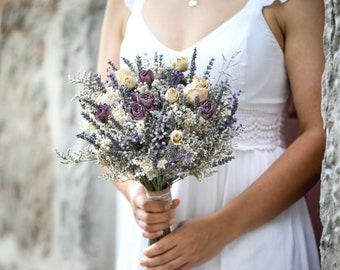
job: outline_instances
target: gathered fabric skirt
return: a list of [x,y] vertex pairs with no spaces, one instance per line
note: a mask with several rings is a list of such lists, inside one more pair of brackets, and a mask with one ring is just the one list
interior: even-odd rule
[[[262,270],[266,269],[281,270],[316,270],[320,269],[318,252],[313,230],[305,200],[300,200],[273,219],[265,224],[243,235],[229,244],[215,257],[203,265],[195,268],[197,270],[222,270],[226,269],[237,270]],[[193,217],[212,213],[220,209],[248,187],[283,153],[284,149],[278,147],[273,150],[264,151],[260,150],[242,151],[235,151],[235,159],[225,165],[219,167],[214,175],[208,177],[199,182],[193,177],[189,177],[174,184],[172,188],[173,198],[178,198],[182,201],[177,208],[175,218],[177,223]],[[148,245],[148,240],[142,237],[141,230],[136,224],[129,204],[120,193],[117,197],[117,224],[115,264],[114,270],[131,270],[144,269],[138,264],[143,255],[143,251]]]

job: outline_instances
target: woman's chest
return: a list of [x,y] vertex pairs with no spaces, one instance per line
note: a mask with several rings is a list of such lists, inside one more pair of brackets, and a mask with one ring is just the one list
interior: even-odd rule
[[[244,17],[240,22],[241,24],[245,22],[249,9],[251,9],[255,0],[216,0],[212,1],[204,0],[199,1],[197,7],[192,8],[188,7],[188,1],[184,0],[175,0],[163,2],[156,0],[145,0],[141,12],[141,16],[145,25],[155,38],[166,47],[178,51],[182,51],[188,48],[209,36],[215,32],[219,32],[220,28],[225,28],[229,23],[233,27],[239,27],[241,32],[242,25],[235,25],[234,21]],[[260,11],[264,18],[274,36],[279,42],[282,48],[280,27],[275,19],[275,15],[276,9],[272,8],[265,8],[265,13],[262,14],[262,6]]]
[[248,0],[233,0],[225,1],[221,0],[209,1],[205,0],[199,1],[197,7],[189,8],[187,0],[177,0],[162,2],[155,0],[146,0],[142,9],[141,14],[146,25],[156,38],[167,47],[179,51],[184,50],[206,37],[220,27],[227,23],[240,13],[246,6]]

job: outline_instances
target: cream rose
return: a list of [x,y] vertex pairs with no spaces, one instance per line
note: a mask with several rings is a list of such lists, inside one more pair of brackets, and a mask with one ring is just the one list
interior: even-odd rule
[[169,88],[165,94],[165,100],[166,100],[170,103],[174,103],[178,101],[179,97],[179,91],[174,88]]
[[183,134],[182,132],[178,130],[175,130],[171,132],[170,137],[170,138],[173,144],[174,143],[176,145],[180,144],[183,138]]
[[179,70],[183,72],[187,70],[189,65],[189,63],[188,58],[183,56],[184,57],[177,57],[172,63],[171,67],[175,70]]
[[115,72],[116,77],[119,85],[123,85],[130,89],[132,89],[137,85],[137,81],[133,76],[130,70],[123,68],[124,69],[120,69]]
[[210,83],[202,77],[198,76],[193,76],[193,81],[184,88],[183,92],[187,99],[187,103],[194,104],[195,100],[195,97],[198,96],[200,101],[202,101],[206,99],[208,95],[208,93],[210,89]]

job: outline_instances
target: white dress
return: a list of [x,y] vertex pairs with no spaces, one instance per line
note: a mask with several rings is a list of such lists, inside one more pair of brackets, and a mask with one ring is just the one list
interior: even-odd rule
[[[215,58],[214,70],[217,74],[222,64],[222,54],[228,59],[237,51],[236,64],[229,71],[234,79],[232,83],[234,89],[242,91],[237,119],[246,127],[242,137],[236,140],[238,148],[235,152],[235,160],[219,168],[216,174],[200,182],[190,177],[174,185],[172,189],[173,197],[181,199],[181,204],[176,210],[176,221],[180,222],[195,216],[208,214],[220,209],[244,190],[264,172],[285,150],[282,132],[289,89],[283,53],[265,20],[262,11],[264,6],[272,4],[275,0],[249,0],[243,9],[192,46],[182,51],[176,51],[165,46],[154,36],[143,19],[141,12],[144,0],[125,0],[132,12],[127,25],[125,36],[121,49],[121,55],[131,59],[139,52],[159,53],[170,60],[184,55],[190,58],[195,46],[198,54],[197,67],[203,71],[211,57]],[[226,246],[218,255],[203,265],[194,269],[205,270],[220,270],[224,269],[239,270],[320,270],[316,242],[305,200],[302,199],[288,209],[264,225],[242,236]],[[115,270],[128,270],[143,269],[139,264],[143,250],[148,244],[146,239],[142,238],[141,231],[135,223],[130,206],[123,197],[119,196],[118,200],[116,257]]]

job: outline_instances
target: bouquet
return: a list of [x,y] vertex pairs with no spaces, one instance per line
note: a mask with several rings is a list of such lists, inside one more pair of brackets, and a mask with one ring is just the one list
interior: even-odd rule
[[[114,181],[123,181],[132,179],[141,183],[151,198],[172,201],[169,189],[173,183],[191,174],[199,180],[213,173],[216,166],[224,164],[233,159],[233,138],[239,134],[241,127],[234,116],[238,106],[238,93],[233,92],[228,82],[228,76],[223,71],[213,85],[210,74],[215,59],[209,62],[203,75],[196,74],[196,64],[197,52],[195,48],[190,61],[185,57],[177,57],[171,64],[166,64],[162,55],[155,54],[151,59],[146,55],[137,55],[133,61],[122,57],[126,67],[118,69],[109,61],[107,81],[103,82],[99,75],[88,73],[70,78],[71,82],[82,85],[82,91],[74,98],[79,101],[82,110],[81,115],[83,119],[82,132],[76,136],[88,142],[87,148],[71,153],[70,149],[65,153],[57,152],[63,163],[77,163],[87,161],[95,162],[108,169],[105,176]],[[167,229],[163,236],[169,233],[171,229]],[[154,239],[150,244],[158,240]]]

